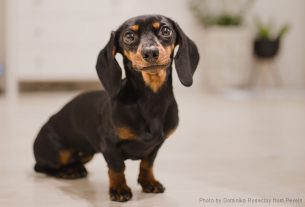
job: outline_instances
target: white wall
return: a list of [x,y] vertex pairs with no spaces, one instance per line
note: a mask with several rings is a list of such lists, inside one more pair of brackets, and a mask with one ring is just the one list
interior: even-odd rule
[[[156,0],[152,2],[151,0],[111,0],[111,4],[114,4],[115,12],[113,9],[113,15],[106,18],[96,19],[94,14],[100,10],[101,6],[105,6],[109,0],[93,1],[88,2],[84,0],[78,0],[76,1],[68,0],[58,1],[38,1],[54,5],[58,2],[61,5],[67,5],[71,3],[76,4],[77,1],[79,4],[84,3],[84,7],[80,11],[90,11],[93,7],[93,13],[83,20],[99,22],[100,27],[92,27],[94,30],[90,27],[86,27],[85,38],[93,38],[88,40],[92,46],[87,45],[88,55],[82,56],[80,52],[81,60],[87,64],[83,68],[92,71],[92,77],[96,75],[94,71],[95,60],[98,50],[105,44],[109,37],[105,37],[104,32],[116,29],[123,21],[133,16],[143,14],[163,14],[171,17],[178,22],[183,29],[198,45],[201,52],[204,47],[203,40],[204,35],[204,31],[201,26],[194,18],[189,8],[188,0]],[[287,22],[291,23],[291,30],[283,42],[282,52],[279,61],[279,67],[286,85],[290,87],[305,87],[305,43],[304,39],[305,29],[305,0],[257,0],[251,12],[249,20],[251,26],[254,22],[253,17],[260,16],[263,20],[267,20],[272,17],[279,23]],[[1,42],[1,38],[4,32],[3,25],[3,12],[2,12],[4,0],[0,0],[0,63],[3,62],[4,50],[3,42]],[[203,87],[202,81],[204,74],[204,57],[202,57],[199,69],[195,77],[195,85],[199,87]],[[70,31],[68,27],[64,27],[58,32],[68,35]],[[72,39],[81,38],[81,32],[74,34],[79,36]],[[97,44],[91,40],[99,39]],[[76,58],[72,55],[67,60]],[[28,0],[17,0],[20,2],[30,1]],[[62,10],[65,11],[64,9],[69,7],[62,6]],[[176,79],[175,85],[180,85]],[[74,54],[77,50],[71,49]],[[93,6],[94,2],[99,6]],[[6,0],[9,1],[17,1],[15,0]],[[80,40],[86,41],[84,38]],[[33,44],[37,44],[36,40]]]
[[[5,48],[4,43],[4,0],[0,0],[0,65],[4,65],[4,58],[5,60],[4,53]],[[3,89],[4,85],[4,77],[5,76],[1,75],[2,72],[0,70],[0,92]]]
[[[284,81],[287,87],[305,87],[305,0],[257,0],[251,13],[251,17],[259,17],[265,21],[273,20],[278,26],[287,22],[291,25],[291,29],[287,35],[283,40],[283,45],[278,63],[278,66],[281,72]],[[253,18],[251,22],[253,25]]]
[[[284,83],[284,88],[305,88],[305,0],[256,0],[246,17],[247,17],[246,26],[251,28],[253,36],[254,38],[256,31],[256,20],[258,16],[263,22],[269,22],[271,19],[275,24],[275,26],[281,26],[286,23],[290,24],[291,29],[283,39],[280,53],[278,57],[277,64]],[[201,40],[205,35],[205,31],[199,28],[192,22],[190,31],[193,33],[189,34],[199,43],[200,49],[204,48],[205,46]],[[201,73],[203,69],[203,74],[199,74],[205,77],[204,59],[204,55],[201,59]],[[234,0],[229,1],[234,3]]]
[[0,64],[3,64],[4,62],[4,0],[0,0]]
[[172,17],[182,25],[186,31],[194,24],[189,20],[191,15],[188,11],[188,6],[185,0],[156,0],[152,2],[148,0],[93,0],[89,2],[85,0],[54,0],[50,1],[44,0],[37,1],[29,0],[7,0],[7,10],[8,22],[7,26],[9,37],[6,41],[8,46],[7,56],[8,70],[15,71],[16,75],[19,80],[96,80],[96,74],[94,70],[97,55],[99,51],[106,43],[109,39],[111,31],[116,29],[126,20],[134,16],[146,14],[163,14]]

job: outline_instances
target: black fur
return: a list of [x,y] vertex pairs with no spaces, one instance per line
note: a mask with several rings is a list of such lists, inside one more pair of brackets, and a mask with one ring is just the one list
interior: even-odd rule
[[[192,85],[192,78],[199,60],[199,56],[195,43],[186,36],[177,23],[168,18],[158,15],[147,15],[133,18],[127,21],[116,31],[111,33],[111,38],[98,57],[96,68],[99,77],[106,91],[94,91],[81,94],[68,103],[57,113],[51,117],[41,129],[34,143],[34,153],[36,161],[35,170],[56,177],[73,179],[87,176],[87,172],[84,166],[84,158],[92,156],[96,153],[102,153],[110,169],[116,172],[123,172],[125,167],[124,160],[129,159],[144,159],[152,166],[158,151],[165,140],[165,136],[178,125],[178,110],[172,88],[172,66],[173,54],[170,55],[170,63],[165,69],[166,73],[165,82],[157,92],[152,91],[145,83],[140,71],[134,69],[131,61],[125,56],[124,51],[135,52],[140,43],[153,45],[156,37],[162,46],[179,45],[179,49],[175,58],[175,65],[180,81],[186,86]],[[121,37],[127,28],[134,24],[140,25],[140,30],[133,44],[126,45]],[[157,31],[148,26],[156,21],[168,26],[172,31],[171,38],[160,38]],[[117,131],[119,127],[132,129],[137,138],[125,140],[119,137]],[[127,77],[121,81],[122,72],[115,58],[115,53],[122,53],[124,60],[124,67]],[[71,151],[68,163],[62,164],[59,158],[59,153],[65,150]],[[132,195],[129,191],[128,196],[119,201],[125,201],[130,199]],[[158,182],[158,189],[164,191],[163,186]],[[149,192],[153,192],[154,186],[149,184],[150,188]],[[110,195],[115,200],[121,197]],[[119,190],[110,189],[114,191],[118,194]]]
[[191,86],[193,82],[193,81],[192,77],[195,71],[199,61],[199,54],[196,46],[193,41],[186,36],[180,27],[177,23],[174,23],[175,27],[179,37],[178,40],[178,44],[180,47],[175,57],[175,65],[177,72],[179,78],[182,84],[186,86]]
[[96,65],[97,73],[105,89],[109,94],[111,97],[115,96],[119,92],[121,85],[122,72],[120,67],[116,60],[114,54],[116,49],[115,46],[115,32],[111,32],[111,36],[109,41],[105,47],[100,53],[98,57],[97,63]]

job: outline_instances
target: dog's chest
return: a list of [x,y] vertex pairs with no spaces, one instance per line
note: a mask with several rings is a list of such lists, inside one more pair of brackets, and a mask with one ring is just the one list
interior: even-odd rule
[[136,160],[145,158],[146,157],[153,152],[156,147],[157,147],[162,143],[154,141],[149,142],[145,142],[137,140],[130,140],[126,141],[123,141],[119,146],[123,155],[124,155],[125,159],[132,159]]
[[119,140],[119,145],[122,151],[126,158],[133,159],[140,159],[146,156],[157,146],[164,141],[164,126],[163,128],[164,121],[163,121],[167,106],[159,103],[154,106],[147,107],[149,105],[143,103],[133,106],[127,106],[121,105],[114,113],[114,123],[117,136]]

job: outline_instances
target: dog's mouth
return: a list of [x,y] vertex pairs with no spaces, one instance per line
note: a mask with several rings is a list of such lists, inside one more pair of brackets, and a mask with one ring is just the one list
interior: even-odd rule
[[151,73],[155,73],[159,71],[167,68],[170,64],[170,63],[166,64],[156,64],[145,67],[144,67],[140,70],[146,72]]

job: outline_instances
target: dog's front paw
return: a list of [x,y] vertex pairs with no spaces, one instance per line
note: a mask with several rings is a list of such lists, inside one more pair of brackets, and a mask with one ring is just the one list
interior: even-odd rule
[[145,182],[140,183],[142,187],[143,191],[143,192],[148,193],[163,193],[165,191],[165,187],[159,182],[157,181],[154,181],[150,182]]
[[110,188],[109,192],[110,198],[113,201],[121,202],[125,202],[131,199],[132,197],[132,193],[130,188],[126,185],[122,186],[121,186],[114,188],[115,187]]

